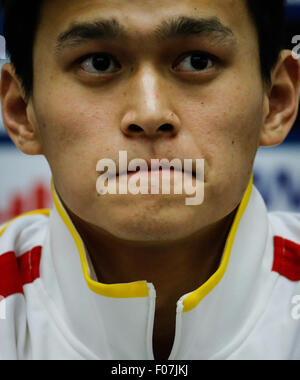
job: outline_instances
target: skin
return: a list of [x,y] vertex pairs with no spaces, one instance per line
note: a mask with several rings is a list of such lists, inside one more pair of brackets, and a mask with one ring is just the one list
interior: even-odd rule
[[[299,65],[289,51],[283,51],[272,73],[272,85],[267,87],[261,77],[257,33],[243,0],[177,0],[110,0],[51,0],[44,3],[34,46],[34,80],[33,93],[27,99],[11,64],[6,64],[2,70],[1,93],[3,119],[8,132],[18,148],[26,154],[44,154],[51,168],[56,189],[86,245],[99,280],[106,283],[128,282],[144,279],[155,284],[157,299],[153,338],[154,355],[158,360],[169,356],[174,336],[176,301],[184,294],[194,290],[206,281],[218,267],[227,235],[237,208],[248,185],[258,147],[278,145],[285,139],[295,120],[298,109]],[[96,192],[96,164],[102,157],[118,161],[119,150],[127,150],[129,159],[176,158],[205,158],[205,199],[203,205],[187,207],[184,202],[186,195],[110,195],[99,197]],[[180,16],[216,17],[235,34],[235,43],[213,43],[205,38],[193,37],[157,42],[154,36],[155,27],[166,18]],[[58,35],[67,29],[72,21],[92,21],[97,16],[107,18],[113,17],[126,27],[129,38],[126,42],[89,41],[79,47],[62,49],[57,55],[55,48]],[[86,71],[76,61],[85,54],[107,51],[121,64],[121,70],[107,74],[93,74]],[[205,51],[219,58],[204,70],[197,71],[181,61],[178,70],[171,69],[174,62],[185,53],[196,50]],[[168,131],[159,128],[166,123],[172,126]],[[132,124],[139,126],[139,131],[130,128]]]

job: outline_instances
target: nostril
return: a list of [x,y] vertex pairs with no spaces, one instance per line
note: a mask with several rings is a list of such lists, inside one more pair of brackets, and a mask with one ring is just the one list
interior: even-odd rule
[[170,124],[165,124],[161,126],[160,126],[159,130],[164,132],[168,132],[173,130],[173,126]]
[[130,124],[128,127],[127,132],[133,134],[140,134],[143,132],[145,132],[145,134],[151,134],[151,135],[158,132],[162,132],[164,133],[169,132],[173,133],[175,129],[174,128],[172,124],[169,124],[167,123],[162,125],[157,129],[155,130],[151,128],[150,129],[146,128],[144,129],[138,125],[134,124]]
[[133,124],[131,124],[128,129],[129,129],[130,132],[142,132],[143,130],[142,128],[137,125]]

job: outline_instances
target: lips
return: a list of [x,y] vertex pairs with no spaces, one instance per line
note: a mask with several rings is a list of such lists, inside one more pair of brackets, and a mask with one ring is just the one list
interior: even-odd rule
[[199,163],[199,159],[186,158],[182,159],[176,158],[154,158],[150,159],[136,158],[129,159],[127,151],[119,151],[119,161],[108,158],[104,158],[98,161],[96,168],[96,171],[101,175],[105,175],[108,180],[117,178],[125,175],[129,176],[138,173],[141,175],[162,173],[169,172],[172,176],[178,173],[196,178],[198,178],[198,174],[204,173],[204,160],[200,158],[200,166]]
[[[160,173],[164,172],[168,172],[173,173],[175,172],[174,168],[163,168],[159,167],[161,168],[149,168],[146,170],[139,168],[137,170],[133,171],[127,171],[127,175],[131,175],[139,173],[143,173],[148,174],[160,172]],[[176,172],[178,172],[182,173],[182,170],[176,170]],[[122,176],[122,173],[121,174]]]
[[[119,161],[114,161],[111,159],[104,159],[99,161],[98,165],[99,169],[96,170],[100,173],[104,173],[104,168],[107,167],[111,168],[115,167],[114,175],[118,177],[124,175],[130,175],[136,173],[143,172],[148,174],[151,173],[167,171],[173,174],[176,172],[196,177],[198,169],[198,163],[199,159],[187,158],[179,159],[181,158],[153,158],[149,159],[139,158],[134,158],[128,157],[127,151],[119,151]],[[106,161],[102,164],[101,161]]]
[[155,161],[151,163],[148,159],[143,161],[147,163],[147,170],[142,167],[137,168],[137,170],[128,170],[125,172],[117,173],[118,177],[120,174],[120,176],[125,174],[129,175],[129,176],[140,172],[143,173],[148,174],[160,172],[160,173],[164,172],[168,172],[172,173],[177,172],[191,174],[192,176],[196,176],[194,170],[191,171],[185,170],[184,165],[175,164],[171,166],[170,165],[169,163],[160,162],[156,162],[156,158]]

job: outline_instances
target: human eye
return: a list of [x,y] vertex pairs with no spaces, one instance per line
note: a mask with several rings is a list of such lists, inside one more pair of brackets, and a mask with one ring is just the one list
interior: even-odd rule
[[217,62],[217,57],[214,56],[208,53],[199,51],[195,51],[197,52],[192,52],[184,54],[184,56],[181,56],[176,62],[174,66],[174,70],[182,72],[182,71],[189,72],[200,72],[208,70],[214,67]]
[[106,53],[94,53],[96,54],[91,54],[80,59],[79,62],[81,69],[88,73],[93,74],[108,74],[113,73],[119,70],[121,66],[120,65],[110,54]]

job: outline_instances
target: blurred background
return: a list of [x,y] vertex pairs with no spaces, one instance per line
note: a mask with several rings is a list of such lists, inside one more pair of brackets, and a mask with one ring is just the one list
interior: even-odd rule
[[[22,213],[35,209],[52,207],[52,200],[50,188],[51,174],[46,160],[41,156],[27,156],[18,151],[9,138],[3,126],[0,114],[0,224]],[[300,212],[300,113],[292,131],[286,141],[280,146],[273,148],[260,148],[255,162],[254,177],[255,184],[262,194],[269,209],[275,211],[280,210],[285,211]],[[294,36],[299,36],[297,44],[300,44],[300,0],[290,0],[286,10],[288,22],[288,28],[286,38],[286,48],[294,49],[295,45],[291,43]],[[0,34],[2,34],[2,20],[0,11]],[[3,55],[0,59],[0,68],[5,61]],[[0,38],[0,47],[3,42]]]

